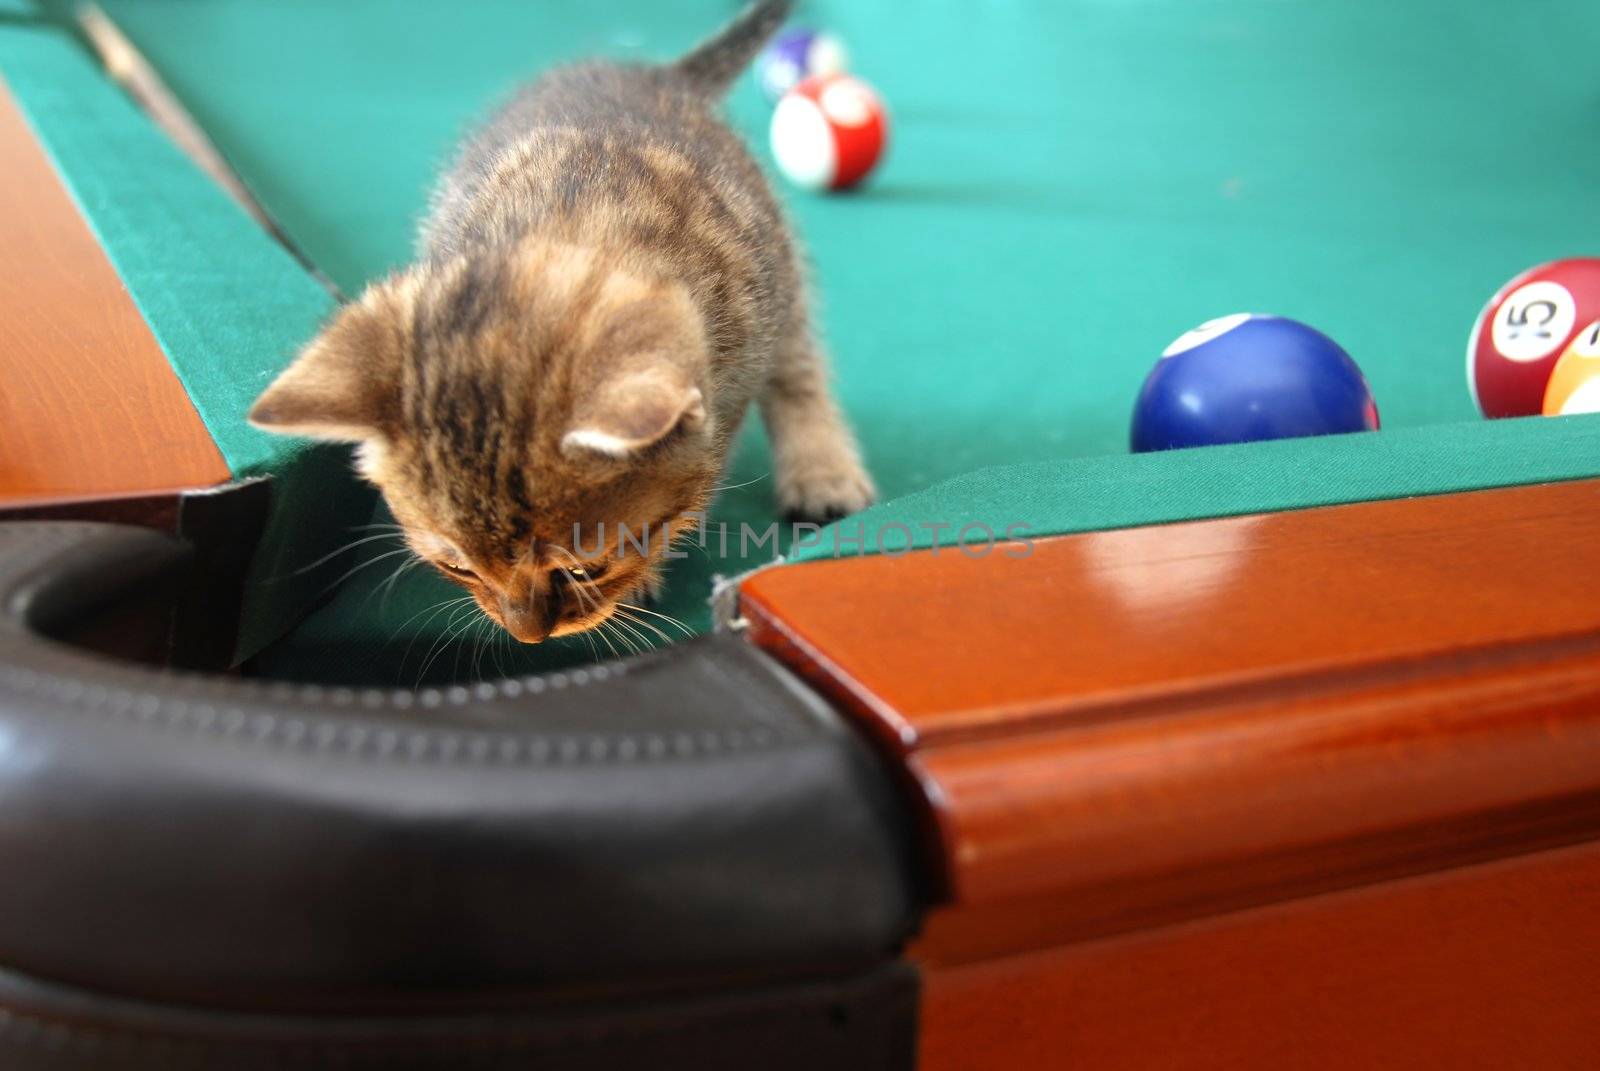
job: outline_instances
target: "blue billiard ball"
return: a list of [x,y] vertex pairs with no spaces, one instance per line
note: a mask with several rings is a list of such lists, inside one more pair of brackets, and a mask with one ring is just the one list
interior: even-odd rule
[[756,68],[758,80],[769,101],[776,102],[805,78],[820,75],[832,75],[844,73],[848,65],[848,57],[842,43],[832,35],[809,28],[792,28],[780,33],[763,51],[757,61]]
[[1135,406],[1131,436],[1131,449],[1140,452],[1208,445],[1376,430],[1380,424],[1375,400],[1359,367],[1337,343],[1317,330],[1288,318],[1238,313],[1207,322],[1180,337],[1167,350],[1146,379]]

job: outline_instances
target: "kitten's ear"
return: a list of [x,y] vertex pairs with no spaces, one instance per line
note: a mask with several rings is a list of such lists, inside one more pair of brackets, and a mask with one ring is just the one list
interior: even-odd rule
[[370,286],[359,300],[346,306],[257,400],[249,413],[249,423],[264,430],[330,441],[363,441],[375,437],[396,400],[405,325],[409,323],[414,290],[402,280],[392,280]]
[[591,399],[582,404],[561,441],[562,453],[577,460],[585,457],[627,460],[678,432],[696,432],[705,426],[706,414],[702,392],[673,368],[657,368],[628,373],[608,383]]

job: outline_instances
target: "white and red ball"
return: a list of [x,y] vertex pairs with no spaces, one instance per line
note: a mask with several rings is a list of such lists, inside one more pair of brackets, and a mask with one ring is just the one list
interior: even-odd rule
[[860,183],[876,167],[886,148],[889,126],[887,112],[878,94],[864,82],[847,74],[807,78],[782,98],[774,112],[770,130],[771,147],[779,170],[794,184],[810,190],[843,190]]
[[1574,258],[1542,264],[1517,276],[1498,291],[1479,316],[1468,343],[1467,374],[1475,402],[1485,416],[1493,418],[1537,415],[1543,410],[1547,386],[1557,361],[1585,327],[1600,317],[1600,258]]

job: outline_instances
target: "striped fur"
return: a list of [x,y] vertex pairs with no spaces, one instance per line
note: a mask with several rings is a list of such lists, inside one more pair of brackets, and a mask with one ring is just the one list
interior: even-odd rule
[[[251,420],[271,430],[360,443],[361,470],[379,486],[417,551],[471,591],[484,611],[526,642],[594,627],[654,581],[667,544],[654,526],[645,552],[615,544],[619,524],[637,531],[706,507],[748,406],[758,400],[773,445],[778,505],[788,513],[827,518],[864,507],[873,494],[852,437],[829,393],[824,359],[813,340],[799,260],[782,212],[748,151],[717,115],[718,95],[783,19],[790,4],[768,0],[677,64],[653,68],[586,63],[554,71],[519,92],[465,143],[435,194],[413,266],[373,285],[338,316],[258,401]],[[574,546],[603,524],[607,549],[587,564],[573,561]]]

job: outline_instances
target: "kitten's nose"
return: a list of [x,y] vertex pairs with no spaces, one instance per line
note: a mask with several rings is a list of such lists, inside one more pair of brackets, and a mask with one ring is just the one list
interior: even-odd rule
[[560,614],[559,603],[555,600],[534,595],[516,605],[502,599],[501,608],[505,627],[515,638],[524,643],[535,644],[548,638],[558,622]]

